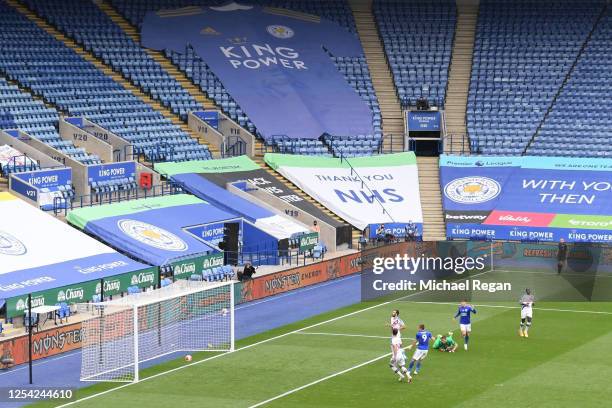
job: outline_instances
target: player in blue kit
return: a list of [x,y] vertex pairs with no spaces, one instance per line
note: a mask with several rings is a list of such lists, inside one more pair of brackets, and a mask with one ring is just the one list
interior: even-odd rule
[[408,371],[408,375],[409,375],[416,363],[416,367],[412,375],[416,375],[420,372],[421,363],[426,357],[428,353],[429,347],[429,343],[433,338],[432,333],[426,330],[424,324],[420,324],[418,327],[418,331],[413,342],[407,349],[412,349],[416,344],[417,348],[413,355],[409,365]]
[[476,314],[477,312],[475,308],[467,303],[467,300],[463,300],[459,306],[456,314],[453,318],[453,320],[459,317],[459,319],[461,334],[464,339],[464,350],[468,351],[469,336],[471,332],[471,314]]

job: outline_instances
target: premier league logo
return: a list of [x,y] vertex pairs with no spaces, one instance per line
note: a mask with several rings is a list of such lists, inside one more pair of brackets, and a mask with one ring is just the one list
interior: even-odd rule
[[17,256],[22,255],[26,253],[26,247],[22,242],[12,235],[6,232],[0,231],[0,254],[7,255]]
[[294,36],[294,32],[291,28],[281,25],[271,25],[267,27],[267,32],[273,36],[280,39],[288,39]]
[[485,177],[474,176],[470,177],[465,177],[453,180],[446,185],[444,189],[444,194],[451,200],[457,203],[466,204],[476,204],[488,201],[498,196],[501,191],[500,184],[495,180]]
[[178,252],[187,250],[188,246],[183,240],[170,232],[153,225],[139,221],[127,219],[118,220],[118,227],[128,236],[138,241],[159,249]]

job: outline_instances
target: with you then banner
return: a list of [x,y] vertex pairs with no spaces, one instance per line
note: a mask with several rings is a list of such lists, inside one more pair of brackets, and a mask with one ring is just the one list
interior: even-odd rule
[[447,236],[454,238],[477,238],[538,241],[558,241],[562,238],[567,241],[582,242],[612,242],[612,160],[588,158],[579,159],[556,157],[490,157],[478,156],[468,157],[443,155],[440,159],[440,175],[443,192],[443,203],[447,228]]
[[393,223],[406,223],[413,222],[418,231],[422,231],[422,214],[419,189],[418,172],[415,155],[411,151],[403,153],[345,159],[280,154],[270,153],[265,155],[265,162],[331,211],[357,228],[363,230],[370,224]]

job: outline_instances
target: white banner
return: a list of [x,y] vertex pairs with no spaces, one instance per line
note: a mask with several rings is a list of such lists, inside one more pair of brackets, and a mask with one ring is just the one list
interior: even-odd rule
[[117,252],[112,249],[68,225],[15,197],[8,193],[0,193],[0,275],[10,272],[59,263],[101,254]]
[[[342,165],[339,159],[325,158],[317,158],[307,161],[302,158],[296,160],[294,166],[289,158],[296,156],[272,157],[277,171],[331,211],[357,228],[362,230],[370,224],[391,223],[409,223],[421,224],[423,220],[421,207],[417,166],[413,154],[405,153],[399,155],[383,155],[375,157],[365,159],[348,159],[352,167]],[[401,155],[407,159],[402,164]],[[332,166],[336,161],[339,166]]]

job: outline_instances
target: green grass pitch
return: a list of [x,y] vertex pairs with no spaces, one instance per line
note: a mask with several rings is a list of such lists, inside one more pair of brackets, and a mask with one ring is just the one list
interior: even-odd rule
[[[612,398],[612,302],[536,302],[533,325],[528,339],[519,337],[520,310],[517,302],[497,302],[488,292],[472,299],[478,312],[473,318],[469,352],[464,350],[457,322],[452,318],[457,308],[457,303],[430,302],[424,291],[400,301],[365,302],[299,322],[237,342],[235,352],[222,354],[196,353],[192,364],[179,359],[141,371],[141,383],[124,385],[115,383],[97,384],[76,392],[77,401],[68,405],[77,408],[209,408],[253,408],[261,406],[275,408],[353,408],[411,406],[483,408],[500,407],[600,407]],[[403,333],[404,347],[413,339],[418,324],[423,322],[434,335],[452,330],[460,346],[455,354],[430,351],[413,383],[400,383],[388,366],[390,347],[388,322],[391,310],[398,308],[407,327]],[[494,282],[511,278],[516,288],[536,287],[536,295],[552,298],[579,298],[585,293],[610,293],[612,279],[601,276],[594,280],[546,273],[508,273],[504,271],[489,271],[484,278]],[[45,402],[35,407],[61,406],[59,402]]]
[[[497,307],[480,306],[474,321],[469,352],[460,349],[454,354],[431,352],[412,384],[399,383],[388,367],[389,344],[387,323],[391,309],[399,308],[407,327],[403,338],[412,338],[417,324],[423,322],[435,334],[454,330],[462,346],[456,323],[451,319],[456,309],[455,304],[438,304],[401,301],[383,304],[362,303],[238,342],[236,352],[217,356],[205,352],[194,356],[196,364],[188,365],[182,359],[142,371],[143,377],[158,376],[70,405],[74,407],[101,408],[134,406],[144,408],[193,407],[352,407],[422,406],[445,407],[594,407],[612,398],[610,383],[612,376],[612,303],[539,303],[534,313],[534,324],[528,340],[518,336],[519,309],[510,304],[490,304]],[[99,384],[78,392],[79,399],[114,388],[118,384]],[[58,402],[37,405],[58,406]],[[165,372],[178,367],[184,367],[169,373]]]

